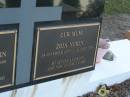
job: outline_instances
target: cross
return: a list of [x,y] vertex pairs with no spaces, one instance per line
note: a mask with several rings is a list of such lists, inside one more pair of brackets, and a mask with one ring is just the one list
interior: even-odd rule
[[10,24],[19,23],[19,30],[17,54],[17,58],[16,79],[16,84],[18,85],[24,83],[28,83],[30,80],[31,62],[32,58],[32,50],[34,33],[37,33],[35,32],[34,31],[34,26],[35,22],[44,21],[59,20],[61,16],[60,17],[62,9],[59,7],[36,7],[36,0],[21,0],[21,7],[17,8],[0,8],[0,24]]

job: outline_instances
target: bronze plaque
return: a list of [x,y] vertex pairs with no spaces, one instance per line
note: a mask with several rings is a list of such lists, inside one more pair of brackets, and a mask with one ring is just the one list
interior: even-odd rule
[[17,38],[17,34],[16,30],[12,30],[10,31],[0,31],[0,88],[2,88],[9,87],[14,85],[15,73],[15,69],[16,65],[15,67],[16,57],[16,50]]
[[88,69],[93,68],[94,68],[97,49],[99,36],[100,27],[100,23],[96,22],[98,23],[81,24],[71,25],[60,26],[48,27],[40,27],[38,28],[36,40],[35,45],[35,52],[34,56],[35,56],[34,60],[33,80],[39,80],[41,79],[55,77],[63,75],[62,78],[66,74],[72,75],[78,73],[83,70],[88,71]]

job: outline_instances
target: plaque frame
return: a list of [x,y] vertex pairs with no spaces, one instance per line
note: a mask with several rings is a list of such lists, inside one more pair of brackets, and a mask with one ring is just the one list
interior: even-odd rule
[[2,30],[0,31],[0,35],[7,34],[5,35],[10,34],[14,34],[15,36],[14,48],[13,59],[13,69],[12,78],[12,82],[9,84],[5,85],[1,85],[0,88],[0,89],[10,87],[14,85],[15,83],[16,67],[16,61],[17,57],[16,59],[17,53],[17,43],[18,39],[17,41],[18,36],[17,35],[18,31],[16,29],[12,30],[13,29],[9,30]]
[[[68,74],[71,73],[80,71],[88,69],[93,68],[95,67],[96,59],[96,58],[98,47],[100,34],[101,24],[100,22],[95,22],[97,23],[92,23],[78,24],[73,24],[61,26],[56,26],[48,27],[50,26],[46,27],[37,27],[37,32],[35,41],[34,54],[35,57],[33,57],[34,61],[33,62],[33,70],[31,71],[33,71],[32,75],[32,79],[33,81],[37,81],[50,78],[52,80],[50,77],[53,77],[51,78],[56,77],[62,75]],[[93,65],[91,66],[85,67],[77,69],[72,70],[59,73],[54,74],[52,75],[46,76],[36,77],[37,66],[38,52],[39,41],[39,37],[40,33],[44,33],[45,32],[41,32],[39,31],[50,30],[56,29],[69,28],[79,27],[83,27],[85,26],[89,27],[90,26],[100,26],[98,28],[98,32],[96,33],[98,33],[97,37],[96,41],[97,40],[95,51],[94,57],[93,60],[94,58]],[[58,78],[53,78],[56,79]]]

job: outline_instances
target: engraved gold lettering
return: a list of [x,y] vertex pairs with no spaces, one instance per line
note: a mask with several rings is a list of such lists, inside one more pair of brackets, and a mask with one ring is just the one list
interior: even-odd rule
[[0,80],[3,81],[1,80],[5,80],[5,76],[0,76]]
[[68,47],[67,43],[57,43],[56,45],[56,49],[61,49],[68,48]]
[[83,41],[74,41],[76,42],[71,42],[61,43],[57,43],[56,46],[56,50],[60,49],[64,49],[76,47],[81,47],[85,45],[85,42]]
[[86,63],[86,60],[84,56],[80,56],[79,58],[78,56],[76,57],[67,58],[55,60],[52,61],[49,68],[48,67],[48,71],[55,71],[59,69],[68,68],[75,65],[80,65]]
[[81,30],[76,30],[78,31],[66,32],[61,32],[60,34],[60,38],[75,37],[78,37],[83,35],[83,31]]
[[0,64],[6,64],[7,62],[7,60],[2,60],[1,59]]
[[58,51],[48,50],[50,51],[45,51],[42,53],[42,57],[57,56],[59,56],[64,54],[63,50]]
[[3,58],[7,56],[7,51],[1,51],[0,54],[0,58]]

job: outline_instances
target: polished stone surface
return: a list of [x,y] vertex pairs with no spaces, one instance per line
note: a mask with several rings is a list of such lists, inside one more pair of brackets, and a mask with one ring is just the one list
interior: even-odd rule
[[115,57],[114,61],[110,61],[102,60],[102,62],[98,64],[96,64],[96,66],[95,70],[90,72],[77,75],[56,80],[45,83],[40,84],[38,85],[27,87],[13,91],[2,93],[1,92],[0,97],[75,97],[80,96],[87,93],[88,92],[93,91],[101,84],[106,84],[109,86],[113,85],[114,84],[123,82],[125,80],[130,78],[130,65],[129,57],[130,59],[130,54],[128,53],[130,49],[130,40],[129,42],[126,38],[125,40],[122,40],[110,42],[111,45],[110,50],[114,53],[116,57]]

